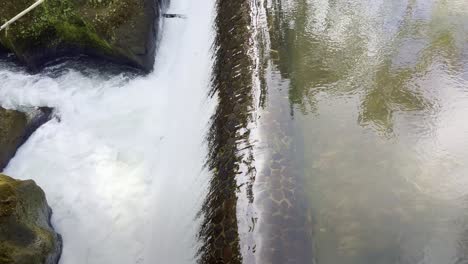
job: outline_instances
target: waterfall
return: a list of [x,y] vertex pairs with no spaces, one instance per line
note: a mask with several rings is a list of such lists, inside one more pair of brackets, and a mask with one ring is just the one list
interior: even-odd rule
[[128,74],[112,74],[95,70],[64,69],[63,65],[50,68],[41,74],[30,75],[5,62],[0,63],[0,106],[13,109],[34,106],[47,106],[55,109],[56,117],[36,131],[20,149],[4,172],[19,179],[33,179],[44,189],[54,213],[52,220],[54,227],[65,239],[61,264],[108,263],[118,264],[141,263],[193,263],[196,249],[197,213],[202,202],[208,179],[207,173],[202,167],[207,151],[203,142],[208,122],[216,102],[208,97],[212,62],[210,49],[213,37],[213,24],[214,0],[204,1],[172,0],[168,12],[185,16],[165,20],[154,72],[146,76],[135,77]]

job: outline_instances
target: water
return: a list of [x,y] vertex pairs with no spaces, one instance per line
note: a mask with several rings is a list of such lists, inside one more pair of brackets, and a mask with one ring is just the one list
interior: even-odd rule
[[[312,234],[314,258],[317,264],[416,263],[425,264],[468,263],[467,248],[468,244],[468,127],[466,120],[468,109],[468,2],[463,0],[400,0],[396,1],[372,0],[335,1],[331,0],[272,0],[264,2],[267,15],[263,22],[267,25],[270,44],[267,48],[265,75],[268,88],[266,112],[276,112],[277,119],[286,124],[297,150],[292,156],[304,182],[308,209],[313,220]],[[289,121],[284,121],[284,108],[279,107],[281,99],[289,104]],[[266,133],[274,136],[275,132]]]
[[33,178],[44,188],[54,212],[53,224],[64,237],[62,264],[100,263],[209,263],[223,260],[230,263],[405,264],[468,264],[468,125],[465,117],[468,110],[468,3],[464,0],[349,0],[280,0],[204,1],[172,0],[169,13],[182,15],[164,21],[163,33],[154,73],[144,77],[117,73],[114,69],[98,71],[74,62],[50,68],[40,75],[29,75],[5,62],[0,65],[0,104],[5,107],[49,106],[56,110],[56,118],[41,127],[19,151],[5,172],[20,179]]
[[114,74],[88,69],[81,71],[61,66],[48,69],[44,74],[29,75],[6,63],[0,64],[0,102],[3,107],[18,108],[29,106],[49,106],[55,109],[57,117],[40,128],[19,151],[4,172],[19,179],[33,179],[45,190],[50,205],[54,211],[52,223],[65,240],[61,264],[104,263],[193,263],[197,248],[196,232],[199,224],[196,216],[203,200],[203,194],[207,187],[208,173],[202,168],[208,151],[203,141],[215,102],[207,97],[210,87],[212,25],[214,1],[195,2],[184,0],[172,0],[169,13],[183,14],[184,18],[166,19],[154,73],[144,77],[136,77],[126,74]]

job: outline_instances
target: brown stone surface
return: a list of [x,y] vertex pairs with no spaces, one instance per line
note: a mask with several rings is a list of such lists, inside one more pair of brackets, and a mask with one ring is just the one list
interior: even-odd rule
[[56,264],[60,258],[62,244],[60,236],[54,231],[50,223],[51,210],[47,204],[44,192],[32,180],[24,181],[19,181],[4,175],[0,173],[0,264]]

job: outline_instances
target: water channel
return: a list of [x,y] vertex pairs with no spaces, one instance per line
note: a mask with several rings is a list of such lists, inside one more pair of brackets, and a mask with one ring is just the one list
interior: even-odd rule
[[[421,0],[395,1],[272,0],[264,3],[266,12],[264,22],[267,26],[271,43],[267,55],[266,77],[269,91],[276,89],[289,102],[290,118],[287,122],[296,145],[293,156],[299,169],[307,198],[307,207],[312,220],[312,237],[315,262],[320,264],[411,263],[467,263],[468,197],[468,126],[466,120],[468,105],[468,1]],[[271,112],[278,108],[273,103],[265,108]]]
[[154,72],[144,77],[107,64],[92,65],[75,61],[48,67],[41,73],[31,74],[8,60],[0,60],[0,106],[13,109],[44,106],[54,108],[54,118],[36,131],[6,168],[5,173],[20,179],[34,179],[45,191],[54,213],[52,223],[65,240],[61,264],[197,263],[264,264],[274,263],[355,264],[468,264],[468,4],[467,0],[207,0],[203,1],[171,0],[168,13],[179,15],[164,19]]

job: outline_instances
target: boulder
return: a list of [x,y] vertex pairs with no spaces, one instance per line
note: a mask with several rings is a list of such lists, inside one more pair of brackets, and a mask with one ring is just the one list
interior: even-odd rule
[[[38,70],[46,63],[65,56],[88,55],[93,58],[98,58],[107,60],[141,69],[147,72],[151,71],[154,63],[156,46],[156,38],[159,26],[160,11],[166,0],[46,0],[45,2],[12,25],[6,30],[0,32],[0,47],[14,53],[18,59],[32,70]],[[32,4],[36,0],[1,0],[0,5],[0,23],[4,23]]]
[[41,188],[37,186],[35,182],[31,180],[23,181],[16,180],[7,176],[0,174],[0,263],[5,264],[56,264],[60,257],[62,245],[61,237],[54,231],[50,223],[51,210],[47,203],[45,195]]
[[51,114],[51,110],[47,108],[32,109],[27,112],[22,112],[11,110],[7,110],[0,107],[0,172],[6,166],[11,158],[15,155],[16,151],[38,127],[49,120]]

